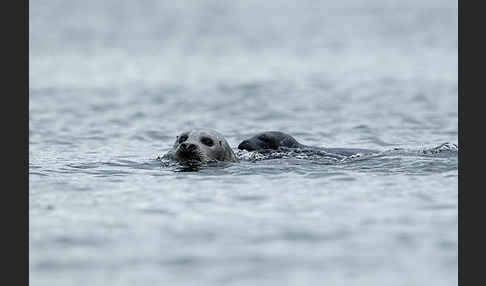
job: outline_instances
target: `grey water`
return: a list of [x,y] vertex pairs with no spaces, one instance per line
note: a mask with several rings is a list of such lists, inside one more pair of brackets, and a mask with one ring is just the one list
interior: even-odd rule
[[[458,150],[451,147],[458,143],[457,1],[344,0],[340,1],[212,1],[35,1],[29,2],[29,285],[397,285],[458,285]],[[195,171],[183,172],[174,164],[165,164],[156,158],[168,152],[179,132],[195,127],[212,128],[222,133],[241,158],[240,162],[209,165]],[[291,134],[302,144],[324,147],[379,149],[380,153],[341,161],[300,155],[264,157],[236,150],[238,143],[260,131],[277,130]]]

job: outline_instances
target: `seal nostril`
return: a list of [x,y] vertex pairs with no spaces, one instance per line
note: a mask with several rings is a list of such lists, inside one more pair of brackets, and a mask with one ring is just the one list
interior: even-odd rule
[[190,144],[186,147],[188,151],[191,151],[197,149],[197,146],[194,144]]

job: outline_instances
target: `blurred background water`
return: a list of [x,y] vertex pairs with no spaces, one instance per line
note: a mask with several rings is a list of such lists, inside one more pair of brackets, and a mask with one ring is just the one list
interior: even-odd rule
[[[269,285],[457,285],[458,168],[457,153],[449,156],[422,156],[419,151],[458,141],[457,20],[457,1],[387,1],[383,0],[305,1],[39,1],[29,1],[29,277],[31,285]],[[406,151],[340,164],[294,158],[243,162],[189,172],[175,172],[154,159],[168,151],[178,133],[199,125],[221,131],[232,146],[262,130],[280,130],[294,135],[301,143],[318,146],[367,148],[386,151],[401,147]]]

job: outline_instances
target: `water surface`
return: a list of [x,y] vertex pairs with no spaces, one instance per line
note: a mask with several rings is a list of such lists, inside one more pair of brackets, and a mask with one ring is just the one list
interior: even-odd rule
[[[457,285],[458,170],[456,152],[427,153],[443,143],[458,143],[457,82],[457,3],[453,1],[372,1],[324,3],[313,1],[198,1],[131,1],[30,1],[29,6],[29,275],[31,285],[377,285]],[[234,148],[244,139],[267,129],[290,133],[303,144],[330,147],[368,148],[382,151],[380,155],[342,162],[313,158],[292,157],[251,160],[206,167],[197,172],[182,172],[155,159],[169,150],[178,133],[195,126],[219,130]]]

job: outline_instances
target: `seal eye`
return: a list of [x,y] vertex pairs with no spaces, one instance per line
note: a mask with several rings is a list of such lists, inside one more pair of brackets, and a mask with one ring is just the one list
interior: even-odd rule
[[208,146],[210,147],[214,145],[214,143],[212,139],[208,137],[201,137],[201,139],[200,139],[203,144]]
[[188,136],[187,135],[183,135],[178,139],[178,143],[181,143],[187,140],[188,138]]

